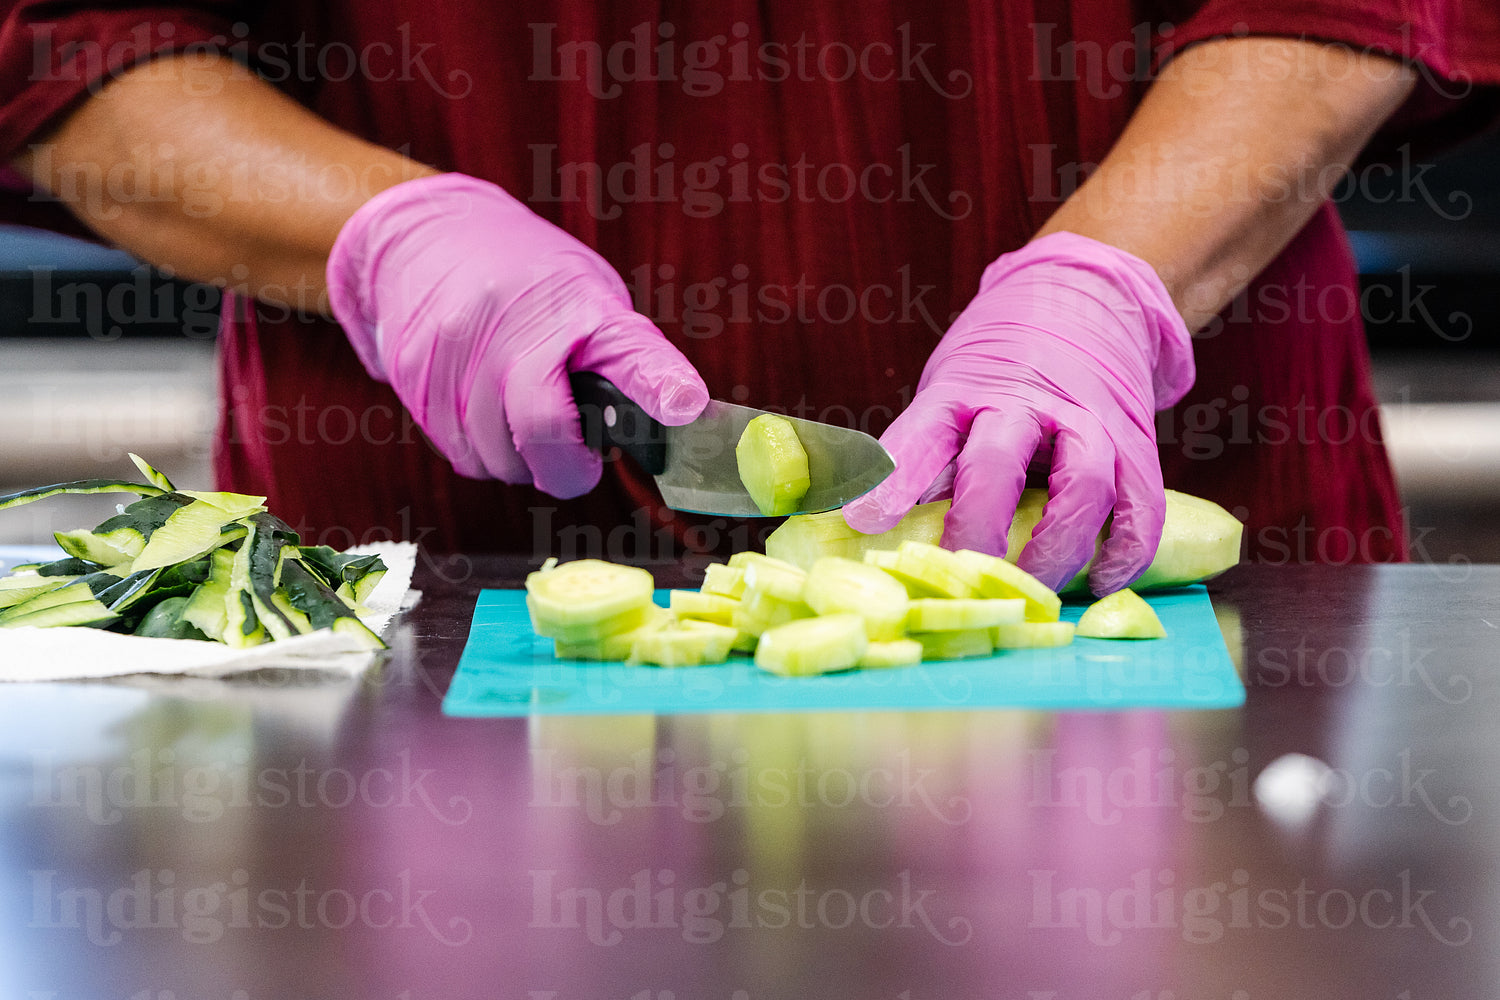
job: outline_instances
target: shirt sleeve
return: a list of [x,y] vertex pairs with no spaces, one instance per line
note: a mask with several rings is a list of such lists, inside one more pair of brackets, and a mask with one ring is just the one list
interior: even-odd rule
[[1493,0],[1213,0],[1207,0],[1160,37],[1159,61],[1197,42],[1218,38],[1269,35],[1337,43],[1402,60],[1418,72],[1418,87],[1371,145],[1378,148],[1406,141],[1425,146],[1445,145],[1476,134],[1500,121],[1500,4]]
[[[65,0],[0,0],[0,164],[6,163],[108,82],[136,65],[171,53],[216,53],[242,59],[248,51],[247,26],[236,16],[238,5],[228,0],[208,0],[171,6],[137,5],[126,3],[72,3]],[[30,224],[83,236],[90,235],[58,203],[33,197],[10,178],[0,188],[0,221]]]

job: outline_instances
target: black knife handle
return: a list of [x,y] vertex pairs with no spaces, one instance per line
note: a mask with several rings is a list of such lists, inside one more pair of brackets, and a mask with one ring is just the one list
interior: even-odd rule
[[569,377],[573,397],[580,414],[584,442],[590,448],[604,454],[610,446],[617,447],[633,458],[646,473],[654,476],[662,474],[666,467],[666,433],[664,427],[636,403],[627,397],[612,383],[598,374],[580,371],[571,373]]

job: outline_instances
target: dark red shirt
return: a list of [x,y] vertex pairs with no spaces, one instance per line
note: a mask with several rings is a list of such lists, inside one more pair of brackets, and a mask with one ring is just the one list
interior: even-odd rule
[[[493,4],[388,0],[379,4],[213,3],[100,10],[74,3],[11,2],[0,36],[0,152],[19,150],[111,74],[157,51],[228,50],[335,124],[434,165],[496,181],[596,249],[623,274],[640,308],[695,362],[715,396],[880,432],[909,401],[927,355],[995,257],[1024,243],[1112,146],[1163,56],[1203,38],[1246,32],[1312,36],[1396,53],[1420,65],[1425,81],[1390,136],[1463,134],[1493,115],[1500,72],[1500,12],[1489,2],[1412,5],[1402,2],[978,3],[830,0]],[[440,548],[659,560],[753,544],[769,525],[673,514],[636,470],[615,462],[590,496],[563,502],[530,489],[458,478],[423,439],[387,388],[369,381],[335,325],[258,309],[229,311],[221,331],[222,407],[215,462],[219,488],[260,493],[311,540],[338,545],[396,535]],[[1266,560],[1369,561],[1403,557],[1400,505],[1380,438],[1351,253],[1334,211],[1326,207],[1197,344],[1199,382],[1187,398],[1157,424],[1167,485],[1217,500],[1246,520],[1248,555]],[[7,214],[61,224],[56,208],[15,200]]]

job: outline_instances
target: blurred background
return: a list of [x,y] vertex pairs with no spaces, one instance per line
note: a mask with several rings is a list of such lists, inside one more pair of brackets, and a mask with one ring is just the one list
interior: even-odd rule
[[[1414,560],[1441,562],[1500,562],[1500,169],[1500,135],[1491,135],[1429,160],[1395,162],[1391,171],[1364,171],[1335,194],[1359,259],[1384,429],[1409,513]],[[219,294],[207,286],[171,282],[118,252],[30,230],[0,226],[0,494],[55,481],[115,474],[135,477],[125,452],[136,451],[182,485],[210,489],[209,455],[215,412],[213,346]],[[0,543],[46,543],[53,530],[91,525],[111,513],[115,497],[58,498],[0,514]]]

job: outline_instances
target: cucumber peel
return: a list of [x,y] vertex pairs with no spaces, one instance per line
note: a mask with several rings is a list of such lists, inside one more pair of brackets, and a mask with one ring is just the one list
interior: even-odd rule
[[362,649],[384,648],[384,643],[358,618],[359,606],[387,570],[378,555],[349,555],[324,546],[302,547],[297,532],[265,510],[264,497],[222,492],[176,490],[170,480],[135,454],[130,456],[148,483],[101,479],[54,484],[0,497],[0,509],[63,494],[135,493],[139,498],[93,528],[56,532],[54,536],[67,557],[21,568],[0,579],[0,627],[85,625],[144,636],[209,640],[242,648],[324,629],[349,637]]

